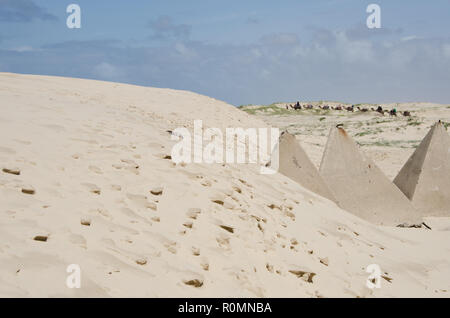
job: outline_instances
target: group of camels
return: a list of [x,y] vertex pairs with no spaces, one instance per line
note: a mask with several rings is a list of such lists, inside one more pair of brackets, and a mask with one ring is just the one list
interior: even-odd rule
[[[329,110],[345,111],[354,112],[354,111],[367,112],[372,111],[377,112],[383,115],[388,114],[391,116],[397,116],[397,110],[394,108],[390,110],[384,109],[380,105],[376,108],[362,108],[358,106],[356,108],[355,105],[349,106],[344,106],[340,105],[335,107],[327,105],[320,105],[316,107],[320,108],[318,109]],[[312,109],[315,107],[311,104],[302,105],[298,102],[292,106],[292,104],[286,105],[286,109],[300,110],[303,109]],[[408,111],[403,111],[399,113],[406,117],[410,117],[412,112]]]

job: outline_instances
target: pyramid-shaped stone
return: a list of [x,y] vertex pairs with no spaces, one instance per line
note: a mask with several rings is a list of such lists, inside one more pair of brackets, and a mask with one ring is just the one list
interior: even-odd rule
[[431,129],[418,147],[408,160],[394,180],[394,182],[397,186],[412,202],[415,207],[420,211],[423,216],[450,216],[450,138],[442,123],[438,121]]
[[281,134],[279,141],[279,172],[295,181],[307,189],[321,196],[333,201],[337,201],[336,200],[332,193],[320,175],[317,169],[311,161],[296,139],[294,135],[285,132]]
[[343,128],[332,128],[329,136],[320,167],[320,174],[333,192],[339,206],[344,209],[372,223],[380,225],[396,226],[402,224],[421,224],[421,218],[406,196],[394,185],[372,161],[361,153],[358,146]]

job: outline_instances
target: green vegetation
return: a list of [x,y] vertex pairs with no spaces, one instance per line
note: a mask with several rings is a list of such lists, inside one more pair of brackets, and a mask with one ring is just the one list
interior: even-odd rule
[[416,117],[410,117],[409,119],[408,117],[407,125],[410,126],[419,126],[423,124],[423,122],[419,121],[420,120]]
[[262,106],[246,109],[241,109],[246,112],[252,115],[254,115],[258,112],[260,112],[272,115],[283,115],[292,114],[295,112],[292,110],[287,110],[287,109],[276,106],[276,104],[272,104],[267,106]]
[[241,109],[247,106],[254,106],[254,104],[244,104],[246,105],[241,105],[236,108]]
[[358,137],[362,137],[368,135],[381,133],[384,131],[380,128],[377,128],[373,130],[366,130],[362,132],[356,134],[355,136]]
[[390,141],[384,140],[379,140],[381,141],[371,142],[359,142],[357,143],[361,146],[371,146],[388,147],[409,148],[415,148],[420,144],[420,140],[409,140],[405,141],[401,140],[394,140]]
[[301,110],[286,109],[286,108],[282,106],[276,106],[281,103],[274,103],[269,105],[254,107],[246,109],[244,105],[237,108],[241,109],[249,114],[254,115],[258,113],[265,115],[312,115],[325,116],[330,114],[331,110],[324,110],[317,108],[310,110],[303,109]]
[[367,131],[361,132],[356,134],[355,136],[357,137],[361,137],[372,134],[373,133],[375,132],[368,130]]
[[393,121],[393,119],[387,118],[385,119],[377,119],[375,122],[376,124],[389,123]]

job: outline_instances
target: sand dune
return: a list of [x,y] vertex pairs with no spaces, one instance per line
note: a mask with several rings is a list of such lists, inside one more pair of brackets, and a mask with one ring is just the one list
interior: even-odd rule
[[[173,144],[167,131],[180,127],[192,128],[194,119],[201,119],[206,127],[266,127],[266,123],[225,103],[190,92],[151,88],[86,80],[0,73],[0,297],[109,297],[360,297],[403,296],[448,297],[450,289],[450,227],[427,230],[375,226],[341,209],[335,203],[313,193],[282,174],[262,175],[254,165],[189,164],[176,165],[168,158]],[[369,264],[378,264],[382,270],[381,289],[366,288],[368,274],[365,270]],[[67,268],[71,264],[79,264],[82,280],[80,290],[66,287]]]

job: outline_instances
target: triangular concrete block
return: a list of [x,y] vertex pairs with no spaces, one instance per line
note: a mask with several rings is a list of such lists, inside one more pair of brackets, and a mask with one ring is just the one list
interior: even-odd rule
[[431,129],[421,143],[402,168],[394,181],[397,186],[412,202],[415,207],[421,212],[423,216],[450,216],[450,138],[442,123],[438,121]]
[[280,137],[279,142],[279,172],[300,184],[307,189],[321,196],[333,201],[337,201],[336,200],[332,193],[320,175],[317,169],[311,161],[294,136],[284,131]]
[[340,207],[374,224],[394,226],[406,223],[411,225],[421,223],[421,218],[406,196],[397,188],[371,160],[361,153],[358,146],[343,128],[332,128],[329,136],[320,167],[320,174],[333,192]]

